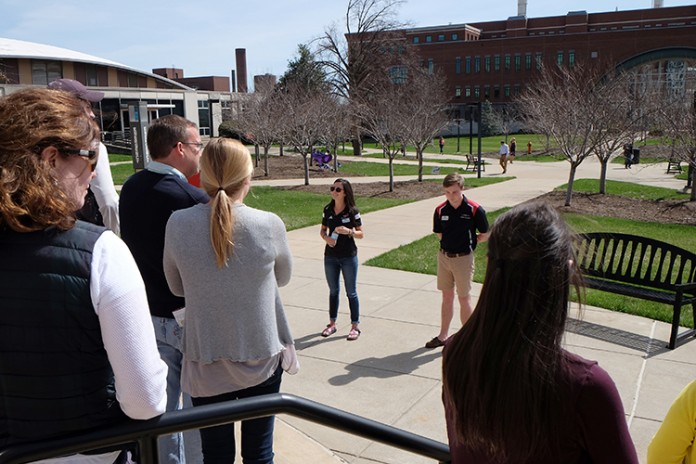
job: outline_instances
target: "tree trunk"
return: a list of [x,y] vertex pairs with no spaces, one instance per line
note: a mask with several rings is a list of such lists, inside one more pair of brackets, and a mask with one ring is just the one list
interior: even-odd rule
[[266,145],[264,147],[264,176],[269,176],[269,159],[268,161],[269,154],[268,156],[270,146]]
[[354,156],[361,156],[362,152],[362,144],[360,139],[355,137],[352,141],[353,151]]
[[259,166],[260,154],[259,146],[258,144],[254,144],[255,158],[255,167],[257,167]]
[[333,158],[334,172],[338,172],[338,160],[337,162],[338,154],[338,145],[337,143],[333,145]]
[[571,164],[571,167],[568,182],[568,186],[566,194],[565,206],[571,206],[571,201],[573,189],[573,184],[576,171],[577,167],[575,164]]
[[279,156],[284,156],[284,143],[281,141],[279,148]]
[[309,185],[309,171],[308,158],[309,154],[307,153],[303,153],[304,176],[304,185]]
[[599,194],[606,194],[606,175],[609,157],[605,158],[599,158],[600,164],[600,169],[599,190]]
[[696,186],[694,183],[696,180],[696,158],[692,158],[690,161],[689,166],[687,173],[687,185],[690,185],[691,191],[690,197],[690,201],[696,201]]
[[394,190],[394,182],[393,163],[393,159],[390,155],[389,160],[389,192],[393,192]]
[[423,149],[419,147],[416,147],[416,153],[418,161],[418,181],[421,182],[423,181]]

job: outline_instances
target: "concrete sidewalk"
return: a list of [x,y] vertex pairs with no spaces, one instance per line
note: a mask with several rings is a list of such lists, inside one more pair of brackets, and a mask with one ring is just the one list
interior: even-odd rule
[[[293,279],[281,292],[294,334],[302,368],[297,376],[284,376],[282,390],[446,443],[444,413],[441,401],[441,349],[427,350],[422,345],[438,332],[440,296],[433,276],[361,266],[358,275],[362,335],[358,341],[349,342],[345,339],[350,326],[346,298],[342,296],[337,333],[325,339],[318,335],[328,321],[328,292],[323,273],[323,245],[319,236],[319,225],[289,232],[294,259]],[[565,341],[568,350],[597,361],[608,371],[616,383],[624,403],[628,423],[642,463],[649,442],[672,401],[683,387],[696,376],[696,342],[691,341],[670,352],[664,348],[669,335],[669,324],[589,307],[579,320],[571,321]],[[276,462],[283,464],[306,462],[395,463],[426,463],[430,460],[292,417],[279,416],[276,434]],[[438,197],[363,215],[366,238],[358,242],[360,262],[430,234],[433,209],[444,198]],[[490,211],[522,202],[549,191],[568,180],[568,163],[518,162],[508,167],[508,176],[516,176],[515,180],[466,191],[467,195]],[[665,174],[664,167],[638,165],[629,171],[618,165],[609,165],[608,178],[682,189],[685,183]],[[599,177],[599,163],[584,162],[575,178]],[[492,164],[483,176],[498,176],[499,169]],[[355,185],[375,178],[351,178]],[[312,184],[331,183],[332,179],[312,180]],[[480,286],[474,284],[473,296],[477,299]],[[295,186],[302,181],[283,181]]]

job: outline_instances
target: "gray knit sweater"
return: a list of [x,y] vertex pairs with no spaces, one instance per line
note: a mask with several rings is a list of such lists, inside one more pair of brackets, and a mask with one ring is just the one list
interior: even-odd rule
[[173,212],[167,224],[164,251],[164,271],[171,290],[175,295],[184,296],[186,301],[183,347],[185,357],[192,361],[210,363],[219,360],[238,362],[267,359],[279,353],[285,344],[292,344],[293,340],[277,287],[286,285],[290,281],[292,261],[284,223],[275,214],[235,204],[234,252],[226,267],[218,268],[210,240],[209,224],[210,206],[202,204],[190,208]]

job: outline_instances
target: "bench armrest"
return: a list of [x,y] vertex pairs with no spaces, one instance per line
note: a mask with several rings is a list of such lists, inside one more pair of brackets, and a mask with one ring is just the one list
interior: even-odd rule
[[680,284],[675,285],[675,290],[682,293],[686,292],[693,293],[688,291],[696,290],[696,282],[690,282],[692,283]]

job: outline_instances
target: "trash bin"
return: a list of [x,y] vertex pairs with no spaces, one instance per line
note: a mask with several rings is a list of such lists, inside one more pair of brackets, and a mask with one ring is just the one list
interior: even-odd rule
[[640,149],[636,149],[634,148],[632,152],[633,156],[632,161],[631,159],[631,164],[639,164],[640,160]]

